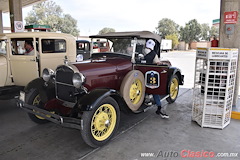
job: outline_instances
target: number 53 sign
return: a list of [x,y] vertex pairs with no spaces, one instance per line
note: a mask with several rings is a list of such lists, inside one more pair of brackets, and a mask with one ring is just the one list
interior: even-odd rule
[[160,77],[158,72],[154,71],[149,71],[145,73],[145,86],[152,89],[158,88],[160,85]]

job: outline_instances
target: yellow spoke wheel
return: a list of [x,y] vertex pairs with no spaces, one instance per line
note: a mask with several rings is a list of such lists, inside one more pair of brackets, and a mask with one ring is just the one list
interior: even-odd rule
[[175,99],[177,97],[179,89],[179,84],[177,79],[175,78],[173,78],[171,82],[170,89],[170,95],[172,99]]
[[134,104],[136,104],[140,101],[142,94],[142,87],[143,89],[141,81],[138,79],[136,79],[132,84],[130,87],[129,94],[130,101]]
[[168,103],[173,103],[177,98],[179,91],[179,80],[177,76],[178,75],[173,75],[170,82],[168,91],[169,95],[169,97],[167,99]]
[[[39,94],[34,98],[33,103],[34,107],[35,106],[40,104],[41,98],[40,100],[40,95]],[[43,120],[44,118],[40,116],[36,115],[35,114],[36,117]],[[32,111],[37,112],[35,110]]]
[[81,133],[82,137],[85,142],[85,143],[94,148],[102,146],[109,142],[109,141],[113,136],[117,129],[120,121],[120,110],[117,102],[113,98],[109,96],[99,100],[99,102],[93,106],[92,110],[86,111],[84,111],[81,118],[83,122]]
[[144,100],[144,96],[146,88],[145,87],[144,83],[145,81],[144,76],[142,72],[138,70],[131,70],[133,71],[129,71],[127,75],[124,78],[121,84],[120,91],[121,96],[122,96],[126,103],[129,109],[134,112],[137,111],[142,104]]
[[[35,106],[39,105],[41,101],[39,93],[34,99],[33,102],[34,107]],[[40,116],[36,115],[34,115],[38,118],[43,120],[46,119]],[[46,115],[48,117],[52,117],[50,115]],[[38,112],[34,110],[32,110],[35,112]],[[53,113],[55,112],[50,112]]]
[[[26,93],[26,98],[25,100],[27,104],[33,105],[40,108],[40,106],[44,105],[41,100],[41,98],[37,89],[35,88],[33,88],[29,90],[30,91]],[[31,120],[35,122],[36,123],[40,124],[49,122],[49,121],[40,116],[36,115],[36,114],[28,113],[29,116]],[[36,113],[38,112],[34,110],[33,110]],[[49,114],[48,116],[50,117]]]
[[94,138],[98,141],[102,141],[107,139],[112,133],[115,127],[116,123],[116,118],[117,120],[115,108],[110,104],[103,104],[96,110],[93,116],[91,124],[91,132]]

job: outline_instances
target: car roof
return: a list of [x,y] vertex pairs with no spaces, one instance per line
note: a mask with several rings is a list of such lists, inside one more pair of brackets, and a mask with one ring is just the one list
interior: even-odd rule
[[69,34],[62,33],[50,32],[17,32],[13,33],[6,33],[0,34],[0,37],[4,38],[3,37],[17,38],[32,37],[61,37],[75,39],[74,36],[73,36]]
[[122,38],[126,37],[131,38],[135,38],[133,37],[139,38],[154,39],[158,41],[160,44],[161,40],[161,37],[157,34],[153,33],[149,31],[134,31],[130,32],[110,32],[105,34],[97,35],[88,36],[91,38],[105,38],[109,39],[114,38]]
[[76,42],[82,43],[80,42],[85,43],[87,43],[85,42],[91,43],[87,40],[76,40]]

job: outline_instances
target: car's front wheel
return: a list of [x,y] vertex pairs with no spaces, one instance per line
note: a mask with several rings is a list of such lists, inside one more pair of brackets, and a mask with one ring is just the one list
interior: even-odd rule
[[176,101],[179,91],[179,79],[177,75],[173,75],[171,78],[170,82],[169,80],[168,91],[169,97],[167,99],[168,103],[172,103]]
[[[26,97],[25,101],[27,104],[35,106],[39,108],[43,108],[44,107],[44,103],[41,100],[38,90],[34,88],[33,88],[31,89],[30,90],[30,91],[26,93]],[[29,116],[31,120],[35,122],[36,123],[40,124],[49,122],[48,120],[44,119],[44,118],[34,114],[30,113],[28,113]],[[32,110],[35,112],[37,111]]]
[[83,112],[82,118],[83,122],[83,127],[81,131],[81,134],[84,141],[90,146],[96,148],[104,145],[112,138],[118,127],[120,119],[120,112],[119,107],[117,103],[113,98],[109,97],[108,97],[99,102],[98,105],[92,110]]

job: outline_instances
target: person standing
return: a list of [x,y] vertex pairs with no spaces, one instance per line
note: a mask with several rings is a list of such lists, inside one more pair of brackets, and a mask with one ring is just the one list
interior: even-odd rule
[[211,47],[218,47],[218,41],[215,35],[213,39],[211,42]]
[[[159,65],[160,63],[160,61],[157,55],[157,54],[154,49],[155,45],[155,42],[151,39],[150,39],[146,42],[145,49],[145,54],[144,59],[145,59],[147,64],[155,64]],[[164,110],[164,114],[162,111],[161,100],[160,95],[154,94],[153,93],[153,97],[155,102],[157,106],[156,114],[161,116],[163,118],[169,118],[169,117]]]

